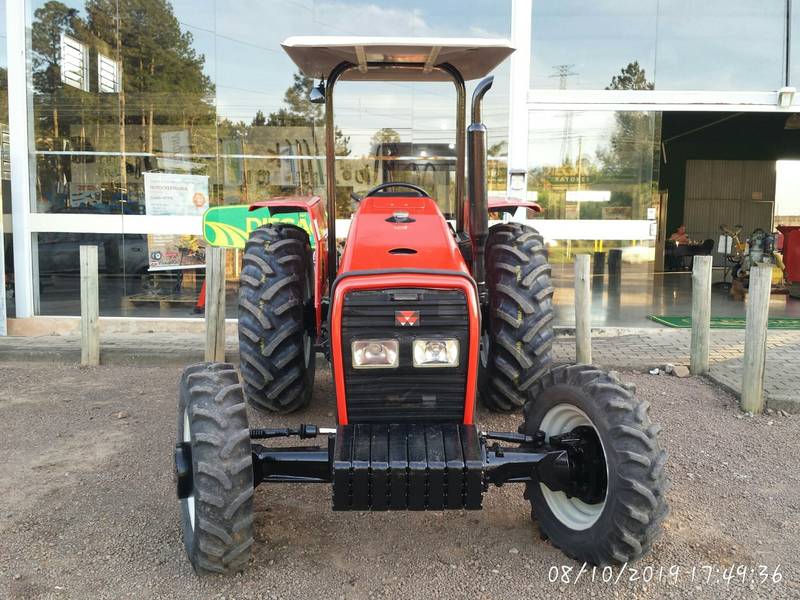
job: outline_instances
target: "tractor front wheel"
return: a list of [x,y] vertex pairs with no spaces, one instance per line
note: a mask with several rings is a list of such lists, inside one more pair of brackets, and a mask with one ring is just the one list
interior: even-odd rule
[[490,228],[486,246],[486,273],[489,302],[488,313],[481,340],[479,374],[479,394],[484,406],[495,411],[510,411],[521,408],[529,398],[531,390],[550,368],[553,338],[553,291],[547,254],[542,238],[534,228],[518,223],[501,223]]
[[178,494],[181,499],[181,510],[185,549],[192,565],[198,575],[235,573],[243,570],[248,565],[253,541],[253,466],[246,406],[238,375],[233,365],[226,363],[200,363],[186,368],[180,380],[175,461]]
[[536,388],[533,399],[524,407],[525,420],[519,431],[531,434],[542,430],[547,441],[558,447],[558,436],[566,434],[583,439],[595,459],[575,468],[581,479],[574,494],[551,490],[543,483],[528,483],[524,494],[531,504],[533,517],[538,520],[541,535],[573,559],[595,565],[619,564],[638,559],[648,551],[660,532],[662,522],[667,513],[665,494],[668,484],[665,468],[666,452],[660,448],[657,437],[660,428],[649,421],[648,412],[649,403],[635,400],[631,387],[590,365],[561,366],[551,371]]
[[258,228],[251,233],[244,251],[239,293],[239,343],[241,368],[246,396],[253,406],[264,411],[285,414],[303,408],[310,402],[314,378],[315,365],[313,309],[313,266],[308,234],[299,227],[288,224],[269,224]]

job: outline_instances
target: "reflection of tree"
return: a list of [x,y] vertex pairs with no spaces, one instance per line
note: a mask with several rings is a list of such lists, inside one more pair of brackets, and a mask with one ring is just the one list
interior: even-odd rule
[[[312,128],[312,137],[317,153],[321,144],[317,144],[316,128],[324,128],[324,114],[323,105],[311,103],[308,98],[311,91],[314,86],[314,80],[298,71],[293,76],[294,82],[286,91],[284,95],[284,102],[286,106],[269,115],[266,125],[283,127],[292,126],[306,126]],[[348,156],[350,152],[349,144],[350,140],[349,136],[345,136],[337,127],[335,133],[335,155],[340,156]]]
[[251,127],[260,127],[266,125],[266,118],[264,115],[263,111],[259,109],[256,114],[251,123]]
[[647,80],[645,70],[640,67],[638,61],[634,61],[621,70],[619,75],[613,76],[611,84],[604,89],[609,90],[654,90],[654,83]]
[[139,151],[152,152],[154,148],[154,124],[176,125],[189,130],[190,138],[198,125],[213,125],[214,119],[213,97],[214,87],[209,78],[203,71],[205,57],[194,50],[192,33],[182,31],[170,4],[164,0],[124,0],[119,2],[119,17],[114,19],[117,0],[87,0],[86,6],[88,30],[95,36],[117,50],[122,74],[120,97],[121,120],[125,123],[133,123],[141,126]]
[[374,153],[383,146],[394,145],[399,144],[401,140],[400,135],[397,131],[391,128],[380,128],[371,138],[370,143],[370,147],[373,153]]
[[[637,217],[642,204],[648,202],[651,183],[653,178],[655,121],[652,112],[618,111],[614,114],[615,126],[607,147],[597,150],[597,159],[600,165],[602,181],[612,190],[611,200],[604,206],[615,206],[630,207],[633,219]],[[648,81],[644,69],[635,61],[620,70],[619,74],[612,77],[611,84],[605,89],[614,90],[654,90],[653,82]],[[594,213],[583,218],[599,218],[602,206],[595,206],[586,208],[587,214]]]
[[78,11],[68,7],[60,2],[50,0],[34,11],[34,20],[31,30],[32,62],[33,73],[32,77],[34,90],[40,94],[48,95],[51,99],[53,137],[58,138],[60,134],[58,111],[60,100],[63,99],[60,67],[61,61],[61,36],[63,32],[74,37]]
[[[214,86],[203,72],[205,58],[194,50],[192,35],[183,31],[167,0],[86,0],[84,17],[75,9],[55,0],[50,0],[34,12],[31,30],[32,76],[37,114],[37,145],[58,149],[104,149],[151,152],[155,151],[154,128],[160,126],[186,130],[194,148],[201,144],[213,145],[214,106],[212,100]],[[65,85],[62,80],[61,34],[69,35],[83,46],[84,69],[81,88]],[[117,63],[117,92],[99,90],[98,53]],[[128,165],[122,155],[119,165],[122,188],[126,187]],[[126,130],[140,128],[129,148],[126,142]]]
[[8,124],[8,74],[6,68],[0,67],[0,121],[5,124]]

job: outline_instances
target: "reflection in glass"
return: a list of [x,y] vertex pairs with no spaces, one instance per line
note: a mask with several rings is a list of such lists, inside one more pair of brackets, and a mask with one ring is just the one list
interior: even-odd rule
[[[205,71],[206,57],[195,48],[195,35],[179,23],[167,2],[160,0],[137,1],[87,0],[85,4],[50,1],[33,6],[31,31],[32,75],[37,156],[37,190],[36,211],[144,214],[142,173],[152,170],[210,175],[209,160],[217,147],[213,83]],[[213,48],[213,39],[206,31],[199,34],[208,38],[205,48]],[[198,162],[191,160],[193,154],[205,159]]]
[[629,64],[635,62],[652,78],[655,71],[656,47],[656,14],[657,0],[619,0],[612,2],[586,2],[579,0],[537,0],[533,6],[532,24],[531,88],[543,89],[606,89],[613,75]]
[[653,0],[623,0],[588,3],[577,0],[538,0],[534,4],[532,22],[531,88],[544,89],[607,89],[612,76],[634,63],[646,72],[658,90],[777,90],[783,83],[786,1],[782,0],[755,2],[748,0],[709,0],[702,2],[683,0],[660,2]]
[[[446,0],[435,4],[422,0],[399,4],[386,0],[362,1],[285,0],[277,10],[274,3],[223,3],[206,0],[31,0],[28,4],[32,63],[29,84],[33,101],[36,187],[33,209],[40,212],[129,215],[193,215],[182,197],[153,199],[146,184],[171,175],[214,205],[247,203],[281,195],[325,194],[323,107],[307,103],[307,93],[315,81],[299,72],[280,47],[281,40],[293,35],[402,35],[509,38],[512,3]],[[362,192],[390,178],[420,184],[436,196],[445,212],[452,210],[454,181],[455,97],[451,84],[364,84],[348,82],[337,90],[337,215],[346,219],[352,211],[350,191]],[[137,246],[151,251],[152,239],[133,240],[126,235],[99,239],[108,255],[104,314],[152,314],[152,309],[128,301],[148,287],[128,257]],[[77,288],[60,289],[59,268],[68,269],[50,250],[60,247],[68,257],[76,256],[79,242],[94,243],[95,233],[66,239],[62,234],[42,234],[38,243],[43,253],[42,308],[48,314],[78,314]],[[490,190],[504,190],[507,148],[508,60],[495,71],[496,83],[484,106],[484,120],[489,128]],[[237,265],[230,263],[230,276],[235,277]]]
[[[647,209],[654,206],[653,190],[658,177],[660,113],[631,111],[591,112],[530,112],[529,151],[529,188],[543,209],[538,226],[553,247],[551,260],[569,259],[571,253],[581,249],[597,250],[612,244],[630,246],[640,242],[651,248],[654,234],[648,221]],[[649,261],[650,251],[645,251],[644,258]]]
[[[81,245],[96,245],[98,249],[99,298],[101,316],[188,317],[193,315],[201,295],[204,273],[203,269],[180,269],[150,270],[148,266],[152,258],[147,251],[153,248],[152,236],[136,234],[38,233],[35,240],[38,259],[40,315],[73,315],[80,311],[80,280],[79,249]],[[184,261],[190,262],[193,254],[203,249],[198,238],[182,236],[182,247],[178,250],[185,255]],[[236,287],[229,284],[227,292],[227,317],[236,317]]]

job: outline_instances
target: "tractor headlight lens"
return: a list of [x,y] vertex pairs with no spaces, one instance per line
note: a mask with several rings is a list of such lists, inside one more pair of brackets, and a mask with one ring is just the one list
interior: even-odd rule
[[459,343],[457,339],[418,339],[413,342],[413,361],[414,367],[454,367],[458,366],[459,360]]
[[353,369],[382,368],[396,368],[398,365],[399,353],[399,342],[396,340],[356,340],[351,343]]

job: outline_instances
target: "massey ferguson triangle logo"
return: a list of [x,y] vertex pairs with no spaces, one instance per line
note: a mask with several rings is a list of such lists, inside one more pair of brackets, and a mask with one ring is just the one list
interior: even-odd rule
[[412,327],[419,327],[419,311],[395,311],[395,326]]

